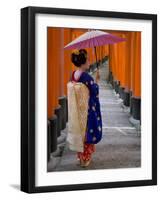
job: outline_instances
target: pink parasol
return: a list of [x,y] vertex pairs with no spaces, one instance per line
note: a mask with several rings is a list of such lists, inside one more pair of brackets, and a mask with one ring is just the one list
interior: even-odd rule
[[[108,44],[112,44],[124,41],[126,40],[125,38],[121,38],[112,34],[103,31],[97,30],[88,30],[88,31],[81,35],[77,38],[71,42],[67,44],[64,48],[65,49],[76,49],[87,48],[94,47],[95,49],[96,63],[97,61],[97,59],[96,46],[100,46]],[[97,67],[98,69],[98,66]]]

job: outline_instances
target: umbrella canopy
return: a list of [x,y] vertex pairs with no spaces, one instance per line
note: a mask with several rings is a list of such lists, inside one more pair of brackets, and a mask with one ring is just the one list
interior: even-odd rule
[[[94,47],[95,49],[96,63],[97,61],[97,57],[96,46],[100,46],[108,44],[112,44],[120,42],[125,41],[125,38],[121,38],[112,34],[103,31],[97,30],[88,30],[88,31],[81,35],[77,38],[75,39],[64,47],[64,49],[76,49],[87,48]],[[97,64],[97,69],[98,67],[98,62]]]
[[103,31],[97,30],[90,30],[92,31],[88,31],[81,35],[77,38],[65,46],[64,49],[75,49],[88,48],[92,47],[105,45],[108,44],[112,44],[120,42],[125,41],[125,38],[121,38],[112,34]]

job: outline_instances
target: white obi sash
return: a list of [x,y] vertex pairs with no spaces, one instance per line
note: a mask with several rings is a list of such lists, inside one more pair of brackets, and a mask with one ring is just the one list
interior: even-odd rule
[[86,131],[87,123],[88,107],[89,95],[89,90],[87,86],[84,83],[80,82],[69,81],[67,84],[67,89],[68,109],[68,127],[67,138],[67,142],[69,149],[79,152],[83,152],[84,148],[85,135]]

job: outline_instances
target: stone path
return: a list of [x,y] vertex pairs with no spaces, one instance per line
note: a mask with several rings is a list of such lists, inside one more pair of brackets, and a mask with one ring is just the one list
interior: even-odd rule
[[[65,143],[63,155],[59,160],[59,162],[55,168],[52,167],[52,163],[50,163],[49,171],[63,171],[97,169],[106,169],[123,168],[140,167],[141,161],[141,150],[140,146],[141,142],[141,138],[136,129],[129,121],[130,115],[128,111],[123,106],[122,100],[118,97],[110,84],[106,82],[107,72],[107,62],[100,68],[101,79],[99,83],[99,95],[100,99],[101,109],[103,124],[103,135],[102,139],[96,146],[96,151],[93,155],[93,159],[91,163],[87,168],[83,168],[79,166],[76,157],[76,152],[72,151],[68,148]],[[67,127],[63,130],[64,134],[67,130]]]

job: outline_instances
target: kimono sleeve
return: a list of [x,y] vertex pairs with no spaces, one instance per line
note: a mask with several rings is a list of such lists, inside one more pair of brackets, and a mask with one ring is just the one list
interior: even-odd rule
[[87,78],[85,83],[89,89],[91,95],[93,96],[97,96],[99,92],[99,87],[97,83],[95,83],[93,77],[89,75]]

